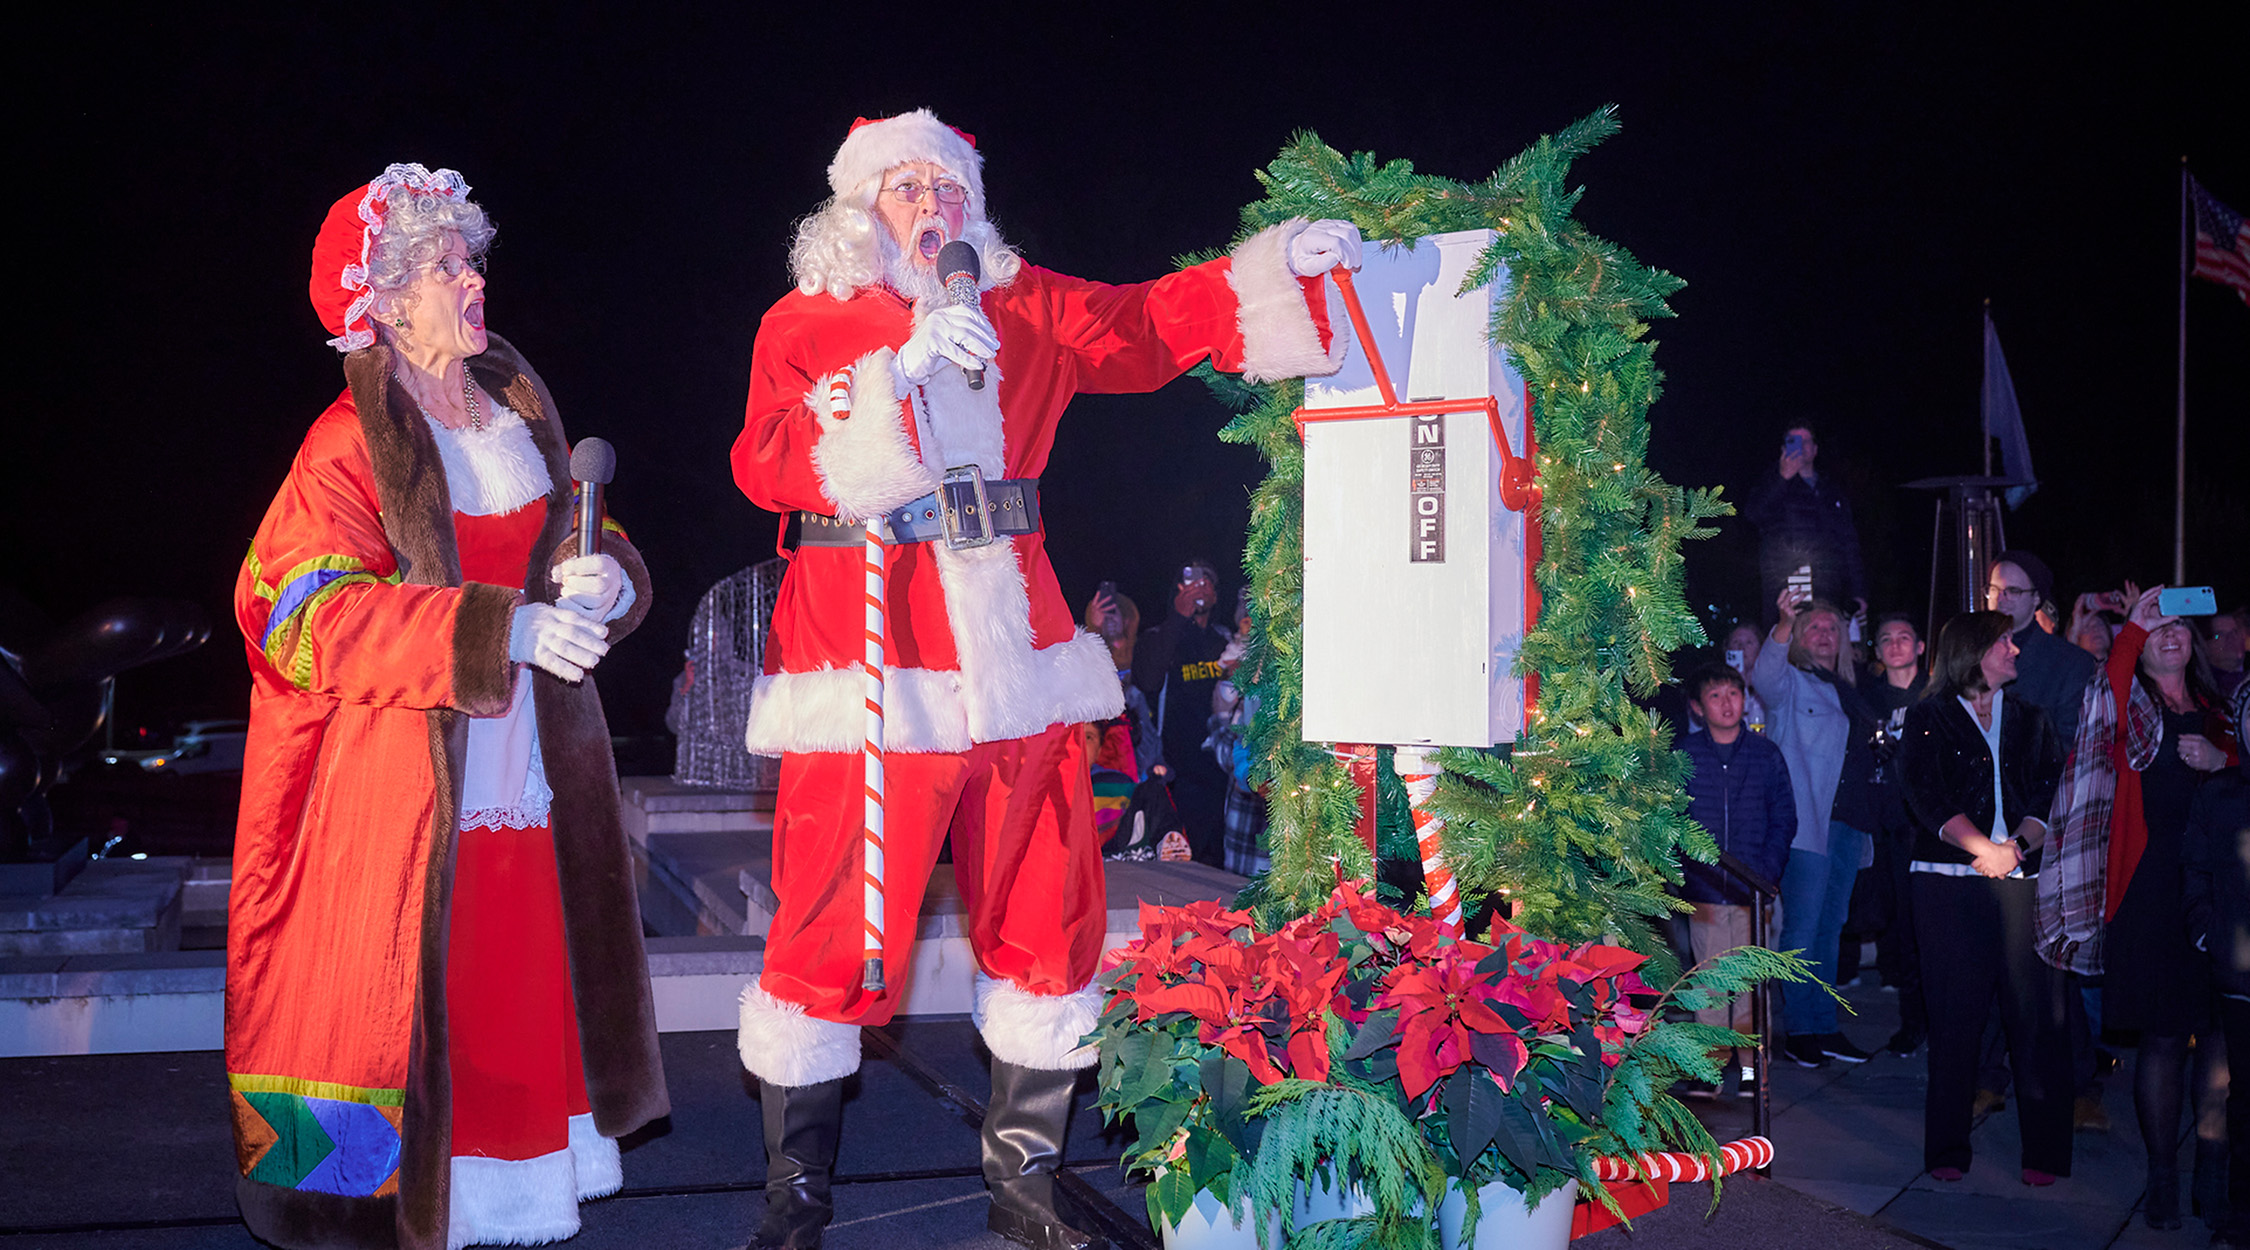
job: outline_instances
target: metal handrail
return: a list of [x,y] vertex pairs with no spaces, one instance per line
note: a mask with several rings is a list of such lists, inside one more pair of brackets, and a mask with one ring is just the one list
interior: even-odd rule
[[[1769,988],[1761,982],[1752,992],[1751,1002],[1753,1031],[1758,1039],[1754,1062],[1757,1086],[1753,1104],[1753,1135],[1771,1138],[1770,1070],[1771,1042]],[[1730,852],[1722,851],[1718,863],[1720,869],[1753,891],[1758,897],[1751,910],[1751,941],[1754,946],[1767,947],[1767,901],[1780,897],[1779,886]],[[1770,1165],[1756,1168],[1760,1175],[1770,1175]]]

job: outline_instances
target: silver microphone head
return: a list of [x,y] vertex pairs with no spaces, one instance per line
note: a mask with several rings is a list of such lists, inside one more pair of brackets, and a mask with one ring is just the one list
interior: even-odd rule
[[612,445],[600,437],[589,437],[579,441],[573,449],[570,458],[570,472],[573,480],[605,485],[613,480],[616,464],[616,454]]

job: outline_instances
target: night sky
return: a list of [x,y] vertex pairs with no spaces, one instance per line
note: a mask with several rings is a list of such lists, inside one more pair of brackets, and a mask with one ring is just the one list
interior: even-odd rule
[[[825,196],[825,165],[852,119],[927,105],[980,139],[994,219],[1032,262],[1109,281],[1156,277],[1175,255],[1226,243],[1264,165],[1295,129],[1454,177],[1479,178],[1543,133],[1614,101],[1625,131],[1577,165],[1585,224],[1689,283],[1652,332],[1668,383],[1652,414],[1651,463],[1677,484],[1747,484],[1793,421],[1819,430],[1823,468],[1852,482],[1878,608],[1923,606],[1931,502],[1898,482],[1976,469],[1982,302],[1988,298],[2011,363],[2043,489],[2006,523],[2011,540],[2046,554],[2065,594],[2170,568],[2179,158],[2235,209],[2250,209],[2250,121],[2243,106],[2244,9],[2134,5],[2073,26],[2053,6],[1975,17],[1843,4],[1812,18],[1729,6],[1544,6],[1562,13],[1458,17],[1379,30],[1346,13],[1168,26],[1138,13],[988,21],[942,5],[881,25],[866,6],[807,6],[804,18],[601,16],[590,6],[515,6],[522,19],[465,18],[453,9],[364,5],[259,21],[203,7],[150,19],[78,10],[75,29],[16,51],[18,326],[10,354],[0,641],[18,642],[117,593],[193,597],[223,624],[211,647],[123,679],[127,726],[244,713],[248,677],[228,605],[237,564],[306,427],[342,385],[304,292],[310,242],[329,203],[396,160],[459,168],[501,228],[489,275],[489,318],[544,374],[573,436],[604,435],[620,454],[611,505],[649,559],[659,598],[647,625],[598,670],[619,733],[656,730],[696,600],[711,582],[772,553],[774,521],[741,498],[727,473],[758,316],[785,291],[790,226]],[[1197,552],[1233,573],[1258,457],[1212,436],[1226,414],[1189,380],[1148,397],[1082,399],[1066,418],[1042,493],[1063,590],[1081,602],[1105,576],[1160,613],[1168,567]],[[2226,603],[2247,600],[2250,308],[2227,289],[2196,281],[2189,290],[2190,582],[2214,582]],[[1689,554],[1694,600],[1755,612],[1754,532],[1739,521]]]

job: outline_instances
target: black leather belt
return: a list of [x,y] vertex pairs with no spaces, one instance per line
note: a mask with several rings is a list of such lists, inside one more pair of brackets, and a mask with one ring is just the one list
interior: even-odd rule
[[[977,482],[971,474],[956,478],[949,473],[947,482],[934,492],[892,511],[887,517],[891,541],[899,543],[946,542],[955,547],[981,546],[993,538],[1030,534],[1040,530],[1038,479],[993,479]],[[798,546],[860,546],[866,541],[862,524],[810,511],[797,513]],[[947,510],[950,506],[953,536],[949,541]],[[978,504],[979,484],[984,506]]]

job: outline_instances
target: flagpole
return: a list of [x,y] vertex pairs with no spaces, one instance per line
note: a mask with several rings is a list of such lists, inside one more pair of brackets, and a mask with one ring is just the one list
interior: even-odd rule
[[2180,221],[2177,362],[2176,418],[2175,537],[2172,585],[2185,584],[2186,399],[2185,372],[2187,348],[2186,327],[2187,287],[2193,250],[2187,159],[2183,154],[2180,169]]
[[[1989,392],[1990,380],[1990,362],[1988,353],[1984,366],[1985,376],[1983,386],[1985,390],[1984,402],[1980,402],[1980,418],[1982,433],[1980,444],[1983,454],[1983,475],[1988,478],[1992,476],[1992,453]],[[1985,337],[1980,344],[1980,348],[1991,342],[1990,315],[1990,298],[1983,299],[1983,317],[1985,325]]]

